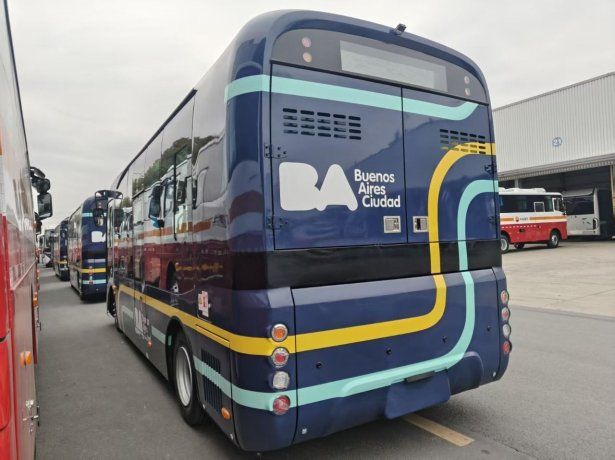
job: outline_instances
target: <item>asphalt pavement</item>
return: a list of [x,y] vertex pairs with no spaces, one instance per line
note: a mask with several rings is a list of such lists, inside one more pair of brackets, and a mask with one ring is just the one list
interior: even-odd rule
[[[453,397],[449,402],[420,412],[416,418],[378,421],[280,451],[262,454],[263,458],[506,458],[615,458],[615,452],[615,354],[615,318],[609,314],[613,300],[611,296],[595,297],[603,303],[598,309],[587,308],[582,297],[615,288],[615,255],[604,264],[594,262],[615,251],[615,242],[569,243],[555,250],[538,248],[505,255],[504,266],[510,281],[511,295],[513,353],[508,370],[502,380]],[[67,282],[60,282],[49,269],[41,269],[41,316],[40,353],[37,371],[37,386],[41,415],[37,444],[37,457],[43,459],[118,458],[254,458],[233,446],[214,424],[206,424],[195,429],[184,424],[166,381],[114,327],[113,319],[106,314],[104,302],[82,303]],[[602,289],[586,287],[588,270],[603,276]],[[554,272],[536,267],[573,263],[578,269],[566,267]],[[543,299],[556,299],[551,306]],[[568,308],[566,295],[574,305]]]

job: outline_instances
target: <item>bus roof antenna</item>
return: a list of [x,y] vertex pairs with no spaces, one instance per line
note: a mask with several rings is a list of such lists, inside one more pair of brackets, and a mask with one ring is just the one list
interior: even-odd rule
[[399,23],[394,30],[394,32],[396,35],[400,35],[406,30],[406,26],[404,24],[400,23]]

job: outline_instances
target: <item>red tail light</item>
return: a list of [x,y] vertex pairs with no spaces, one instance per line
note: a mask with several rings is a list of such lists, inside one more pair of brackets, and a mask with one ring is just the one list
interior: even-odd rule
[[280,368],[286,365],[288,361],[289,357],[289,353],[287,349],[282,347],[277,347],[273,352],[271,356],[271,362],[276,368]]
[[276,415],[284,415],[290,408],[290,400],[288,396],[283,395],[279,396],[274,400],[272,410]]
[[511,349],[511,344],[509,341],[505,341],[502,345],[502,350],[505,355],[507,355],[510,353]]

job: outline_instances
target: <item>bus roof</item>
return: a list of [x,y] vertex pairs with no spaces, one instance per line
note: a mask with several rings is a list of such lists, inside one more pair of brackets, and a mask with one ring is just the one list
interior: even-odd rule
[[502,188],[499,188],[499,194],[502,195],[548,195],[561,196],[561,193],[557,192],[548,192],[543,188],[532,188],[528,189],[516,188],[510,188],[506,189]]
[[333,31],[370,38],[377,41],[410,49],[441,59],[461,67],[476,77],[484,89],[487,104],[489,101],[489,94],[483,74],[477,65],[468,57],[448,47],[411,33],[396,31],[395,25],[387,26],[345,16],[309,10],[278,10],[257,16],[244,25],[223,53],[150,138],[113,182],[113,189],[117,187],[130,166],[136,159],[162,131],[169,122],[206,82],[209,73],[223,66],[225,83],[229,83],[240,78],[261,74],[269,75],[271,69],[270,60],[274,44],[279,37],[289,31],[300,29],[317,29]]

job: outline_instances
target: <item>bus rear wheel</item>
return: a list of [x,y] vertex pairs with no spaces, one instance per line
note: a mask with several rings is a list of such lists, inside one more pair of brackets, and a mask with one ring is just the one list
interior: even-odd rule
[[555,248],[559,246],[560,241],[560,237],[559,233],[555,230],[553,230],[550,234],[549,241],[548,239],[547,246],[550,248]]
[[509,237],[505,234],[501,234],[501,240],[500,238],[501,246],[501,253],[507,253],[510,249],[510,241]]
[[204,411],[200,404],[198,396],[198,389],[196,381],[196,375],[193,363],[192,353],[189,345],[183,333],[180,331],[175,337],[173,353],[173,371],[172,376],[174,385],[175,395],[180,407],[181,414],[185,421],[192,426],[200,424],[203,422],[205,415]]

